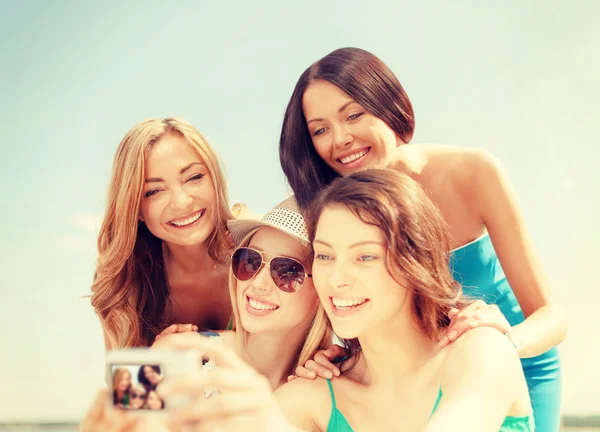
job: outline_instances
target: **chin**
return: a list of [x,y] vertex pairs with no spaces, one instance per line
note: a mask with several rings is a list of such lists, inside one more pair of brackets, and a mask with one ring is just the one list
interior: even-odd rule
[[205,243],[209,239],[211,235],[214,230],[214,227],[211,227],[210,231],[202,230],[202,231],[190,233],[186,236],[180,236],[176,239],[172,242],[181,246],[196,246]]
[[343,339],[349,340],[354,339],[360,337],[359,331],[358,333],[355,328],[349,328],[349,326],[338,326],[332,325],[334,331],[337,336]]
[[259,317],[259,318],[251,316],[241,316],[241,320],[242,328],[249,333],[254,334],[262,334],[271,333],[286,332],[289,330],[281,325],[281,322],[273,320],[268,317]]

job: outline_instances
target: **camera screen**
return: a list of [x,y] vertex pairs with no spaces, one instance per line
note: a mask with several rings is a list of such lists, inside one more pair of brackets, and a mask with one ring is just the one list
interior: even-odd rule
[[122,409],[133,410],[161,410],[165,409],[165,402],[157,395],[156,388],[163,378],[163,372],[164,368],[157,364],[149,365],[111,364],[112,380],[112,388],[113,402],[114,406]]

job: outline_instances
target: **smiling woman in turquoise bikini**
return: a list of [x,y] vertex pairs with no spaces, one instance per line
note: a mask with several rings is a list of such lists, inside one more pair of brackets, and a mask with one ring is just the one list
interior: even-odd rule
[[[300,205],[305,209],[319,192],[335,179],[367,168],[388,167],[408,175],[420,184],[440,210],[450,232],[451,267],[455,279],[463,285],[467,295],[490,303],[476,302],[462,312],[451,311],[452,324],[439,343],[443,346],[456,339],[466,326],[491,325],[507,334],[516,346],[528,384],[538,431],[553,432],[559,428],[561,388],[560,362],[556,346],[566,336],[566,322],[551,300],[548,283],[526,228],[516,195],[505,171],[497,160],[485,151],[451,146],[425,145],[407,145],[413,136],[414,118],[411,103],[400,83],[387,66],[372,54],[358,48],[344,48],[332,52],[309,67],[300,77],[286,110],[280,141],[280,158],[283,169]],[[339,373],[322,354],[316,361]],[[339,353],[328,349],[330,358]]]

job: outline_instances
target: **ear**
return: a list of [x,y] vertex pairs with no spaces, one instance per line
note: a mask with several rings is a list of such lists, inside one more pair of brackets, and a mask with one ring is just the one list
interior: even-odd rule
[[143,215],[142,216],[141,210],[138,215],[138,220],[141,222],[145,222]]

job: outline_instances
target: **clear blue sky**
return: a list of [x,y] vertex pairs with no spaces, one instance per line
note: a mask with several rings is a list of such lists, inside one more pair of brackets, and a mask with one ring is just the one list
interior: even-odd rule
[[600,235],[595,223],[599,213],[600,59],[599,4],[595,1],[413,2],[306,1],[302,2],[108,1],[101,2],[2,0],[0,18],[0,104],[2,128],[0,183],[4,188],[1,214],[0,304],[2,355],[0,362],[0,420],[78,420],[103,380],[103,345],[100,327],[87,301],[78,298],[89,293],[95,263],[95,237],[103,209],[114,151],[129,127],[148,117],[180,116],[192,122],[211,142],[226,164],[231,201],[247,203],[253,211],[263,212],[286,196],[286,184],[278,160],[278,140],[283,112],[298,77],[308,65],[334,49],[354,45],[376,53],[394,70],[413,101],[417,125],[414,143],[431,142],[488,148],[504,162],[518,191],[528,225],[550,278],[555,296],[570,316],[570,334],[561,349],[564,366],[564,411],[569,414],[599,413],[595,383],[600,383],[600,349],[595,345],[600,329],[596,316],[600,299],[598,281],[592,271],[598,267]]

